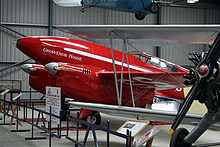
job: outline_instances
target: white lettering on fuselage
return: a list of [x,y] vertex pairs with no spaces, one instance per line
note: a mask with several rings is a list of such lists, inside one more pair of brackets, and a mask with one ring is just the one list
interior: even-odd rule
[[82,58],[81,57],[77,57],[71,54],[69,54],[69,58],[76,60],[82,61]]
[[44,48],[43,51],[43,52],[56,55],[60,56],[67,57],[67,55],[68,54],[57,51]]
[[82,61],[82,58],[80,57],[75,56],[71,54],[64,53],[59,51],[51,50],[52,49],[43,48],[43,52],[55,55],[64,57],[68,58],[67,57],[71,59]]

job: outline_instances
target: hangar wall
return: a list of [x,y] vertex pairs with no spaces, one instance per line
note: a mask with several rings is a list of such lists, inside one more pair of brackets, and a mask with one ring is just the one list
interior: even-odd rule
[[[220,10],[214,9],[192,8],[187,8],[163,6],[161,8],[160,17],[152,14],[146,16],[146,18],[142,21],[135,20],[134,14],[127,13],[94,8],[87,9],[86,13],[81,13],[79,8],[66,8],[60,7],[53,3],[53,25],[70,24],[142,24],[140,25],[149,24],[209,24],[211,23],[216,24],[220,23]],[[0,20],[2,24],[5,24],[11,28],[19,32],[29,36],[34,35],[48,35],[49,9],[49,0],[0,0]],[[18,36],[0,27],[0,69],[1,69],[10,65],[28,58],[15,48],[15,43],[16,39]],[[202,45],[190,45],[183,47],[161,47],[160,57],[181,65],[191,65],[187,59],[188,53],[194,50],[198,50],[200,52],[208,48]],[[28,75],[21,71],[19,67],[17,67],[0,73],[0,79],[22,79],[23,83],[23,90],[29,90],[28,81]],[[147,46],[135,46],[143,51],[156,55],[155,47]],[[60,32],[60,31],[53,29],[53,36],[59,36],[70,37],[74,38],[74,36]],[[120,48],[120,46],[115,46],[115,48]]]
[[[220,12],[217,8],[211,9],[199,8],[173,7],[163,6],[161,10],[161,24],[219,24],[220,22]],[[202,52],[209,49],[207,45],[187,45],[185,46],[177,46],[161,47],[161,58],[163,58],[178,64],[183,65],[193,65],[188,59],[188,53],[195,51]]]

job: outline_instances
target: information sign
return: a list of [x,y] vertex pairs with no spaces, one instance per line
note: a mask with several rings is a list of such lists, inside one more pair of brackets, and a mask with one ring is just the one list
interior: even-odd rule
[[135,147],[138,147],[142,145],[148,141],[156,135],[160,130],[158,126],[153,127],[152,129],[142,136],[136,141],[135,142]]
[[[61,106],[61,88],[59,87],[54,87],[46,86],[46,110],[49,114],[50,112],[50,106],[51,108],[51,113],[55,115],[60,116]],[[51,117],[51,121],[56,123],[59,124],[60,122],[60,120],[59,119],[55,117]],[[48,122],[50,118],[48,114],[46,118],[47,120]]]
[[150,123],[149,121],[137,120],[128,120],[116,131],[123,134],[126,134],[128,129],[130,132],[131,130],[131,136],[134,137],[138,135],[138,133],[139,133]]

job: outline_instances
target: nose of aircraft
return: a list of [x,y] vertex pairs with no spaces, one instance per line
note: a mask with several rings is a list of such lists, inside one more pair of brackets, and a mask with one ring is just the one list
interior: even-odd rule
[[24,37],[19,39],[18,38],[16,45],[17,48],[22,52],[31,58],[35,60],[36,60],[39,55],[40,57],[40,52],[41,46],[40,37]]
[[55,75],[57,72],[59,68],[59,67],[58,63],[54,62],[50,62],[52,63],[49,63],[45,65],[45,69],[49,72]]
[[36,69],[32,67],[34,66],[31,64],[23,64],[21,67],[21,69],[25,72],[29,74]]

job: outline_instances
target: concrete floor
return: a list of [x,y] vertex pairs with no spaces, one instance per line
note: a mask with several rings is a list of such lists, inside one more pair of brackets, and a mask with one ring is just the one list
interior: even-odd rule
[[[45,140],[33,140],[31,141],[25,140],[25,137],[29,137],[31,136],[31,132],[23,132],[15,133],[10,131],[16,129],[15,125],[11,126],[5,125],[4,126],[0,125],[0,147],[31,147],[29,146],[36,147],[45,147],[49,146],[49,137],[47,134],[43,134],[41,133],[42,131],[36,128],[34,128],[34,136],[44,136],[48,138]],[[170,125],[165,125],[161,126],[158,127],[160,127],[160,131],[155,137],[152,146],[155,147],[168,147],[169,145],[170,137],[168,134],[169,128],[170,130]],[[216,142],[220,142],[220,128],[218,127],[212,127],[204,133],[196,143],[197,144],[209,143]],[[101,126],[107,127],[106,126],[106,122],[109,118],[110,122],[110,127],[112,130],[116,130],[128,119],[124,118],[118,117],[101,114],[102,116],[102,121]],[[58,147],[60,146],[65,147],[69,147],[75,145],[70,141],[68,140],[64,137],[60,139],[55,138],[57,137],[52,137],[52,146],[54,147]],[[115,136],[110,135],[110,146],[117,147],[125,146],[125,140]],[[99,130],[96,131],[99,145],[100,146],[106,146],[106,133],[103,132]],[[92,133],[90,131],[87,144],[89,147],[94,145]],[[24,127],[19,127],[19,129],[31,129],[31,125],[22,122],[23,126]],[[190,130],[195,126],[193,125],[181,125],[181,127],[184,127]],[[80,131],[80,136],[79,140],[83,141],[85,131]],[[75,132],[71,131],[70,132],[70,136],[73,137],[75,136]],[[31,116],[31,112],[28,112],[28,118],[32,117]],[[1,112],[0,114],[0,118],[3,118],[3,114]],[[7,122],[9,122],[10,118],[6,117]],[[66,133],[66,131],[62,131],[62,135]],[[75,125],[72,121],[70,125]],[[63,122],[63,123],[65,127],[66,122]],[[21,113],[18,117],[22,117]],[[4,122],[0,119],[0,123]],[[74,112],[72,115],[76,116]],[[35,116],[36,118],[37,114],[36,112]],[[23,112],[22,110],[21,108],[21,112]]]

